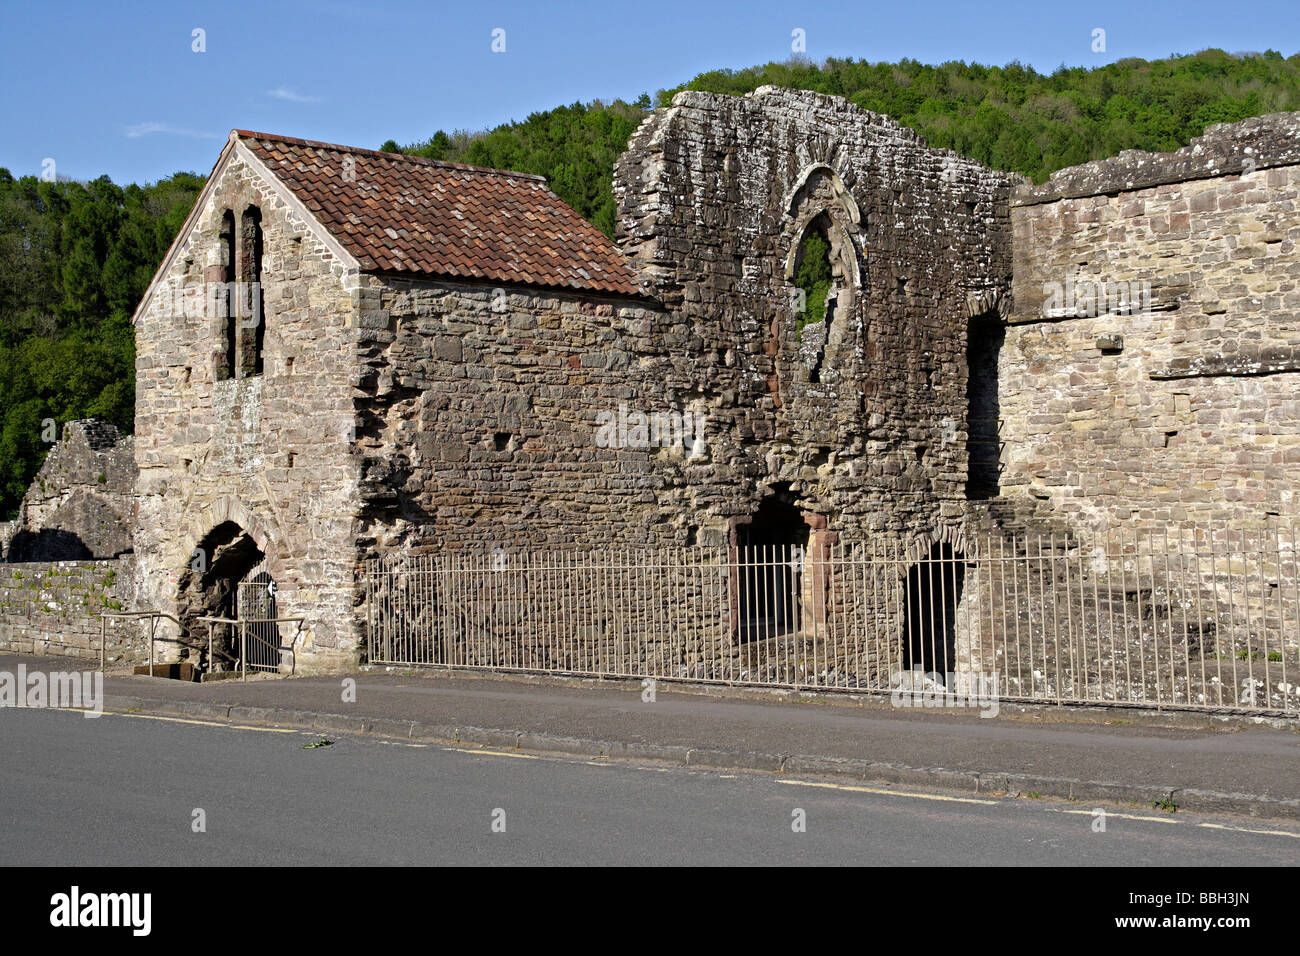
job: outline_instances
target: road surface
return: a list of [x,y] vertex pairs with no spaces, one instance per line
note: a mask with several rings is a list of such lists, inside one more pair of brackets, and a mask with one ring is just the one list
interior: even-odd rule
[[735,773],[411,744],[366,737],[329,735],[332,745],[307,748],[320,734],[123,714],[90,719],[67,711],[3,709],[0,720],[0,863],[49,865],[410,864],[1062,865],[1295,865],[1300,859],[1300,826],[1290,823],[1175,813],[1144,807],[1106,807],[1105,832],[1098,832],[1092,807],[1023,797],[981,797],[749,773]]

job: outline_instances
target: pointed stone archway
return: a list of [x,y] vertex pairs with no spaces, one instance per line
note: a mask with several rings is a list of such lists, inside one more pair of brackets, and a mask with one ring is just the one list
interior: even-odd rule
[[206,660],[209,624],[197,620],[204,616],[233,617],[237,609],[235,605],[238,582],[264,560],[264,555],[247,531],[233,521],[225,521],[213,528],[197,542],[188,565],[178,576],[178,617],[181,622],[182,642],[189,650],[191,658],[199,659],[208,670],[231,669],[237,659],[237,649],[232,627],[222,624],[212,625],[213,660]]
[[232,626],[224,624],[211,624],[212,644],[212,660],[207,660],[209,623],[200,621],[201,616],[235,618],[239,609],[237,605],[239,584],[263,564],[268,556],[252,533],[235,521],[227,519],[219,522],[197,540],[188,563],[179,573],[177,579],[177,616],[181,625],[182,659],[200,662],[206,670],[229,670],[238,660],[237,641]]

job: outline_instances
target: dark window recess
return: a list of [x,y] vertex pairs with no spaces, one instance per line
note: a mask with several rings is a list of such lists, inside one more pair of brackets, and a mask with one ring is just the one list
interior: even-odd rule
[[237,349],[239,378],[262,374],[263,369],[263,350],[266,325],[261,284],[262,276],[263,237],[260,210],[255,206],[249,206],[244,211],[240,219],[238,270],[236,298],[238,308]]
[[949,544],[936,543],[925,558],[911,567],[907,577],[907,600],[903,639],[905,669],[945,675],[956,670],[955,649],[955,632],[956,614],[964,585],[965,563],[962,555]]
[[1005,327],[994,318],[971,319],[968,331],[967,433],[968,469],[966,495],[971,501],[996,497],[1000,491],[1000,408],[998,386],[998,371],[1000,352],[1005,340]]
[[235,299],[236,259],[236,236],[234,216],[230,209],[223,213],[221,231],[219,239],[223,263],[221,288],[217,292],[215,305],[220,324],[220,337],[222,344],[222,356],[216,370],[216,380],[225,380],[235,377],[237,339],[237,311]]
[[809,529],[800,511],[782,493],[765,497],[749,523],[736,528],[736,566],[734,579],[739,639],[743,642],[763,640],[798,631],[800,627],[803,564],[809,537]]

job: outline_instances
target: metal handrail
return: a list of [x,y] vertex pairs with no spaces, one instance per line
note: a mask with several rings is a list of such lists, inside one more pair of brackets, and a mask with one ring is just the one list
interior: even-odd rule
[[[136,611],[106,611],[101,613],[100,671],[104,673],[106,665],[106,619],[113,618],[138,620],[147,617],[150,622],[150,673],[152,676],[154,665],[154,649],[156,626],[156,620],[161,617],[171,621],[181,626],[179,619],[165,612],[154,610],[138,610]],[[178,639],[175,643],[180,643]]]
[[[226,623],[240,626],[241,644],[239,661],[244,681],[246,678],[246,625],[264,623],[294,623],[298,625],[293,638],[287,648],[292,654],[291,673],[296,673],[296,643],[307,617],[250,618],[238,619],[213,616],[199,616],[196,620],[209,623],[208,660],[213,660],[212,623]],[[178,618],[166,612],[154,610],[137,610],[133,611],[101,611],[100,672],[104,672],[106,668],[106,623],[109,618],[132,620],[149,619],[150,628],[149,673],[153,674],[155,666],[155,643],[159,640],[180,644],[180,639],[159,638],[156,634],[156,621],[161,618],[183,626]],[[260,635],[252,634],[253,638],[272,650],[280,651],[286,649],[263,639]]]
[[247,667],[247,624],[276,623],[297,623],[297,629],[287,648],[267,641],[256,633],[252,634],[253,639],[262,643],[265,647],[278,652],[287,649],[291,655],[291,674],[296,673],[296,644],[306,618],[302,617],[250,618],[232,618],[217,616],[200,616],[195,619],[209,624],[208,647],[210,662],[213,655],[213,623],[224,623],[239,626],[240,642],[240,650],[239,661],[242,681],[246,681]]

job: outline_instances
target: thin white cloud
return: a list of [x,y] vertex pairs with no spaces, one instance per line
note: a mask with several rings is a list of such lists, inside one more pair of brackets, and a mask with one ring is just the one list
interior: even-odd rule
[[129,138],[138,138],[155,134],[159,134],[206,139],[221,139],[219,135],[211,132],[175,127],[162,122],[148,121],[128,126],[125,131],[125,135]]
[[304,95],[286,87],[282,86],[267,92],[267,95],[274,98],[296,103],[310,103],[319,101],[319,97]]

